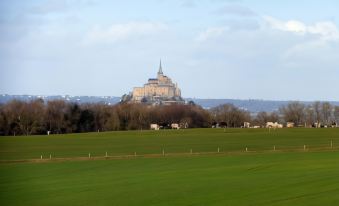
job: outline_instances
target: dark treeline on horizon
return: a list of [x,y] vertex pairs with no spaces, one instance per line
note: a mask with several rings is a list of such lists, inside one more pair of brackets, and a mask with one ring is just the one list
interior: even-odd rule
[[309,127],[317,123],[324,125],[333,125],[339,122],[339,106],[333,106],[327,102],[315,102],[311,105],[306,105],[299,102],[292,102],[285,106],[280,108],[279,111],[270,113],[264,112],[259,112],[255,117],[251,116],[249,112],[236,107],[231,104],[226,104],[206,110],[199,106],[193,104],[187,105],[152,106],[140,104],[126,104],[107,105],[98,103],[92,104],[80,104],[66,102],[62,100],[54,100],[46,102],[40,99],[27,102],[16,100],[0,105],[0,135],[23,135],[46,134],[48,130],[52,134],[54,134],[125,130],[138,130],[149,129],[151,124],[155,123],[161,125],[165,128],[172,123],[177,123],[181,125],[186,125],[190,128],[207,128],[218,123],[223,126],[228,127],[242,127],[245,122],[249,122],[253,125],[264,127],[267,122],[282,122],[280,123],[292,122],[297,126],[305,126]]
[[45,102],[40,99],[28,101],[29,102],[14,100],[0,106],[0,135],[21,135],[46,134],[48,130],[53,134],[105,131],[124,130],[134,130],[149,129],[152,123],[167,125],[173,123],[186,123],[190,128],[203,127],[209,127],[209,112],[199,106],[189,105],[153,106],[149,106],[141,104],[126,104],[107,105],[98,103],[92,104],[79,104],[66,102],[62,100],[56,100]]

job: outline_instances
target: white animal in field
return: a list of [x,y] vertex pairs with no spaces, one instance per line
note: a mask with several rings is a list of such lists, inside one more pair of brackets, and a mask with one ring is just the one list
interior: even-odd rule
[[172,129],[180,129],[180,128],[179,124],[175,123],[172,123],[171,126]]
[[161,127],[157,124],[150,124],[150,129],[153,130],[159,130],[160,128]]
[[266,128],[283,128],[283,125],[278,123],[279,122],[273,122],[275,123],[271,122],[267,122],[266,124]]
[[292,122],[287,122],[286,125],[286,127],[290,128],[294,127],[294,123]]

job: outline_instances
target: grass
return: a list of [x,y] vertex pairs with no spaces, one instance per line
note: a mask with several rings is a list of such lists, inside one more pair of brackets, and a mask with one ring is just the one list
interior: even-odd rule
[[86,157],[90,152],[92,156],[104,156],[106,152],[110,155],[131,155],[135,152],[140,155],[145,154],[160,154],[164,148],[167,153],[188,153],[191,149],[195,152],[214,152],[219,147],[221,152],[243,151],[247,146],[249,151],[263,151],[272,150],[275,144],[277,150],[303,149],[303,145],[307,145],[307,148],[329,148],[332,139],[334,147],[339,146],[339,128],[313,129],[296,128],[294,129],[280,129],[268,131],[267,129],[225,129],[201,129],[179,130],[151,131],[136,131],[116,132],[94,133],[42,136],[1,137],[0,138],[0,160],[37,159],[41,156],[48,158],[50,154],[54,157]]
[[[275,130],[257,129],[203,129],[160,131],[139,131],[54,135],[50,136],[0,137],[0,160],[11,160],[40,158],[40,154],[53,154],[60,157],[73,157],[86,156],[90,151],[92,155],[103,156],[106,150],[110,155],[131,154],[135,151],[141,154],[160,154],[163,147],[170,153],[189,152],[191,147],[194,151],[205,152],[216,151],[218,146],[223,151],[244,151],[244,147],[248,147],[250,151],[272,151],[272,145],[276,145],[277,149],[302,149],[304,144],[311,149],[306,152],[278,152],[250,153],[240,152],[220,155],[182,156],[171,156],[152,158],[136,158],[109,160],[71,161],[55,161],[35,163],[0,163],[0,205],[117,205],[221,205],[339,205],[339,148],[330,149],[330,141],[339,145],[339,129],[310,129],[296,128]],[[322,152],[311,148],[326,148]]]
[[0,164],[0,199],[1,205],[117,205],[121,206],[146,205],[339,205],[339,152],[313,152],[311,153],[291,153],[251,154],[228,156],[190,157],[171,157],[147,159],[111,160],[68,162],[5,164]]

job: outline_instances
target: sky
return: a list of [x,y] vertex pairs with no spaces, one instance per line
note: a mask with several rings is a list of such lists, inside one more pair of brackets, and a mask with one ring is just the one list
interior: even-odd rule
[[155,78],[161,60],[164,74],[170,77],[181,89],[183,97],[200,98],[255,99],[312,101],[316,100],[339,101],[339,0],[287,0],[281,1],[259,0],[133,0],[116,1],[94,0],[36,0],[26,1],[13,0],[0,2],[0,94],[115,96],[121,96],[146,83],[148,78]]

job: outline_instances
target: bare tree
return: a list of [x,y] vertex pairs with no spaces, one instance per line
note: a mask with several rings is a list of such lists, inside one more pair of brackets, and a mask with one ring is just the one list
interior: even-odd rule
[[280,109],[286,122],[292,122],[296,125],[300,125],[303,123],[304,119],[304,111],[305,105],[299,102],[292,102],[285,106]]
[[279,122],[280,117],[279,119],[279,113],[277,112],[272,112],[269,116],[269,121],[274,122]]
[[339,106],[335,106],[334,109],[334,113],[333,111],[334,115],[334,120],[337,126],[338,124],[339,126]]
[[315,120],[317,123],[321,123],[323,119],[321,113],[321,103],[318,101],[317,101],[313,103],[314,114],[315,116]]
[[242,126],[245,121],[250,121],[250,116],[248,112],[240,109],[231,104],[225,104],[217,107],[213,108],[210,110],[212,119],[217,122],[226,124],[227,127],[238,127]]
[[316,117],[315,116],[314,107],[311,105],[309,105],[305,107],[304,112],[305,116],[305,120],[306,126],[312,126],[315,122]]
[[256,116],[256,117],[254,121],[254,123],[259,125],[260,126],[264,126],[267,124],[265,123],[269,121],[269,117],[267,113],[268,112],[259,112]]
[[107,119],[104,122],[104,131],[120,130],[120,120],[117,112],[115,107],[106,107],[105,110],[105,115]]
[[4,107],[1,103],[0,105],[0,135],[6,135],[6,133],[8,129],[7,125],[8,125],[6,116],[3,110],[4,108]]
[[21,123],[21,118],[25,105],[25,103],[21,101],[15,100],[8,102],[7,104],[3,106],[2,112],[4,116],[3,118],[4,120],[5,135],[18,135],[23,134]]
[[20,127],[23,133],[23,134],[28,135],[39,133],[43,133],[42,132],[45,128],[43,124],[44,120],[44,117],[45,109],[43,100],[39,99],[35,100],[34,100],[27,103],[23,103],[23,107],[21,107],[21,109],[19,119],[20,123]]
[[328,102],[323,102],[321,108],[322,115],[323,119],[323,123],[326,125],[330,125],[331,124],[332,114],[332,107],[330,103]]
[[47,102],[46,111],[46,123],[48,128],[47,129],[53,133],[60,134],[58,133],[62,133],[66,131],[66,126],[65,117],[67,110],[67,105],[64,101],[60,100],[52,100],[54,101],[49,101]]

